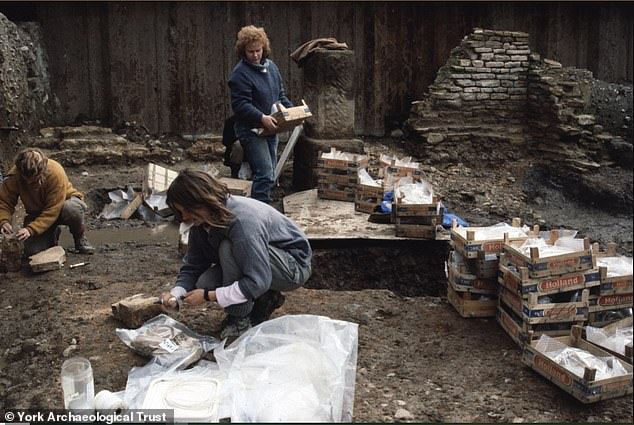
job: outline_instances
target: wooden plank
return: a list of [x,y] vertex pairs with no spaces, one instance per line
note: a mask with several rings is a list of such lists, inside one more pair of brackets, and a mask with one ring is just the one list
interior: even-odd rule
[[143,198],[141,193],[135,193],[134,197],[130,203],[125,208],[120,215],[120,218],[125,220],[129,219],[132,215],[139,207],[143,201]]
[[29,264],[33,272],[37,273],[60,269],[66,260],[65,250],[60,246],[54,246],[29,257],[30,261]]

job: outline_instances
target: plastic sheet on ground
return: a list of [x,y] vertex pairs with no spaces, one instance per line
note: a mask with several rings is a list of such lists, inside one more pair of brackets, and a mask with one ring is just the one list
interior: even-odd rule
[[350,422],[352,417],[356,371],[358,328],[357,324],[311,315],[281,316],[263,323],[249,330],[227,348],[219,347],[213,351],[221,371],[228,372],[228,383],[232,401],[230,416],[233,422]]
[[121,215],[126,208],[135,197],[134,189],[130,186],[128,186],[126,192],[120,189],[109,192],[108,195],[111,201],[110,203],[105,205],[99,217],[107,219],[114,219],[121,218]]

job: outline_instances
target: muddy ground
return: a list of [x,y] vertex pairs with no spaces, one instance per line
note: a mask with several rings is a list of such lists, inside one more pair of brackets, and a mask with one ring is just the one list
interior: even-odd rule
[[[443,264],[449,248],[445,242],[406,242],[394,244],[333,244],[315,248],[314,274],[306,287],[289,294],[283,307],[274,314],[314,314],[359,323],[358,359],[354,415],[355,422],[409,421],[414,422],[632,422],[632,396],[585,406],[521,363],[521,351],[493,319],[462,319],[446,300]],[[157,294],[171,287],[180,264],[174,227],[169,232],[135,218],[126,221],[98,219],[107,191],[129,185],[141,188],[143,164],[115,164],[69,167],[67,172],[77,187],[88,194],[89,213],[88,225],[98,252],[89,258],[68,252],[64,269],[33,275],[25,268],[20,272],[0,274],[0,410],[59,408],[63,406],[59,374],[65,354],[86,356],[93,365],[96,390],[123,391],[129,370],[148,361],[125,346],[114,332],[121,325],[112,317],[111,304],[135,293]],[[573,228],[601,243],[616,240],[622,253],[632,255],[632,208],[610,211],[582,201],[529,160],[524,166],[479,170],[460,164],[426,167],[427,176],[450,209],[474,225],[490,225],[520,215],[530,224]],[[201,334],[217,335],[222,312],[215,307],[185,309],[174,317]],[[374,159],[382,152],[404,155],[409,143],[391,139],[365,141]],[[276,194],[279,201],[284,194],[293,192],[289,185],[292,166],[287,166]],[[68,265],[88,260],[88,266],[69,269]],[[177,170],[192,163],[181,162],[168,166]],[[631,170],[622,170],[619,178],[632,178]],[[68,248],[68,234],[61,244]]]

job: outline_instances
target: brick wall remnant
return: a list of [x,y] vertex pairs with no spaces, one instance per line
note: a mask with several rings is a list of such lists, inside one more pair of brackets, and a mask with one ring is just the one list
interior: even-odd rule
[[[447,62],[439,71],[435,80],[421,101],[414,101],[407,126],[410,131],[421,138],[426,161],[460,162],[478,151],[483,161],[494,161],[530,155],[558,163],[577,171],[596,169],[603,164],[617,163],[623,166],[632,166],[632,143],[607,133],[594,116],[586,112],[594,80],[591,71],[564,67],[556,61],[543,59],[529,48],[529,35],[523,32],[497,31],[476,28],[453,49]],[[518,150],[518,145],[524,145],[526,149]]]

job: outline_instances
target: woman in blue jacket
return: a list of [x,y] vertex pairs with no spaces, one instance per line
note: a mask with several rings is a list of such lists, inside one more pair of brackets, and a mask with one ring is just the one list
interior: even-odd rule
[[[268,57],[271,51],[267,34],[263,29],[251,25],[243,27],[238,33],[235,47],[240,60],[233,69],[229,79],[229,85],[231,92],[231,104],[236,119],[234,127],[237,136],[245,151],[245,156],[253,172],[253,181],[251,197],[266,203],[271,203],[271,193],[275,180],[275,168],[277,160],[277,151],[278,139],[276,134],[277,122],[272,116],[274,104],[279,101],[286,107],[293,106],[285,94],[281,75],[277,66]],[[263,133],[269,136],[259,136]]]

